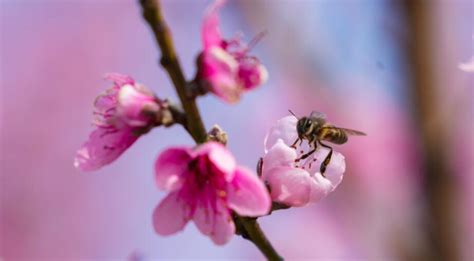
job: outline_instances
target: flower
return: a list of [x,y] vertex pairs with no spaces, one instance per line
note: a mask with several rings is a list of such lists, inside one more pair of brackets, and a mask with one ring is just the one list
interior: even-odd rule
[[202,36],[204,49],[200,58],[200,69],[199,76],[207,82],[210,91],[225,101],[230,103],[234,103],[238,101],[242,93],[256,88],[264,83],[268,77],[268,73],[266,69],[256,57],[247,55],[251,48],[251,46],[244,43],[237,37],[227,40],[222,38],[219,28],[219,22],[218,11],[226,1],[222,0],[216,0],[208,9],[205,15],[202,30]]
[[235,231],[231,210],[243,216],[260,216],[268,213],[271,206],[271,201],[265,186],[253,172],[237,165],[232,155],[222,144],[215,142],[208,142],[193,149],[185,147],[176,147],[170,148],[161,153],[156,162],[155,168],[156,172],[155,178],[159,188],[170,192],[155,209],[153,215],[153,223],[156,232],[161,235],[170,235],[182,230],[189,221],[193,220],[195,224],[202,234],[209,236],[215,244],[221,245],[229,241]]
[[89,138],[77,152],[74,162],[74,166],[84,171],[89,171],[96,170],[110,163],[116,159],[137,140],[141,133],[146,132],[153,123],[153,116],[160,108],[159,100],[154,96],[152,92],[143,85],[135,83],[134,79],[129,76],[122,75],[113,73],[115,74],[107,74],[105,78],[113,82],[113,86],[97,97],[94,104],[95,108],[94,112],[96,129],[90,134]]
[[300,161],[297,160],[301,155],[309,150],[309,146],[305,143],[299,145],[296,149],[291,146],[298,137],[296,126],[297,122],[297,118],[293,116],[287,116],[280,119],[275,126],[272,127],[265,138],[265,156],[263,157],[262,174],[262,178],[270,189],[271,198],[275,201],[290,206],[303,206],[309,203],[318,201],[336,188],[342,180],[345,169],[345,161],[343,155],[334,151],[330,162],[324,174],[320,174],[320,166],[322,162],[329,153],[328,149],[319,147],[316,152],[304,160]]

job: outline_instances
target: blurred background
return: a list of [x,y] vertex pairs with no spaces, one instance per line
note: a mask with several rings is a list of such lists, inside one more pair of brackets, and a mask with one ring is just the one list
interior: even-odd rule
[[[277,250],[288,259],[352,259],[393,260],[420,259],[474,260],[474,74],[458,70],[458,63],[467,61],[474,53],[474,4],[472,0],[406,1],[359,0],[257,1],[229,1],[221,13],[222,30],[226,38],[241,30],[247,40],[266,29],[269,34],[252,50],[268,68],[270,75],[268,84],[246,95],[236,106],[228,106],[211,95],[198,100],[207,128],[217,123],[227,131],[230,138],[228,146],[241,164],[253,168],[263,153],[263,139],[267,130],[291,108],[298,115],[309,114],[313,109],[325,112],[334,124],[368,132],[368,137],[351,139],[349,143],[335,148],[346,156],[347,172],[339,188],[318,204],[277,212],[259,221]],[[126,259],[132,256],[147,259],[264,259],[255,247],[244,239],[236,237],[223,247],[216,246],[190,223],[182,233],[166,238],[154,234],[151,219],[152,210],[166,194],[157,190],[153,177],[153,163],[159,152],[171,145],[193,145],[191,138],[180,128],[155,129],[140,139],[113,164],[93,173],[81,173],[73,167],[73,157],[92,129],[92,103],[96,95],[111,85],[102,79],[106,72],[118,72],[131,75],[154,90],[161,97],[178,99],[166,74],[158,65],[159,54],[150,30],[142,20],[139,5],[133,0],[0,0],[1,111],[0,190],[0,256],[8,260],[36,258],[55,259]],[[203,12],[210,1],[163,1],[165,16],[171,28],[182,65],[189,79],[195,74],[194,59],[201,49],[200,29]]]

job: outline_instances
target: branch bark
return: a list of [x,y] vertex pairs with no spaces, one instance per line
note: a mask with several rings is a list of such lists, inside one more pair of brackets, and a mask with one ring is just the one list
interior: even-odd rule
[[186,128],[189,133],[198,144],[206,141],[206,131],[203,123],[194,97],[189,97],[187,90],[187,83],[183,73],[175,51],[170,32],[161,12],[159,1],[149,0],[139,0],[143,10],[143,16],[153,31],[156,41],[161,51],[160,63],[165,69],[169,75],[177,92],[186,115]]
[[267,260],[278,261],[283,259],[277,252],[273,247],[264,234],[259,225],[256,218],[245,217],[241,217],[237,215],[234,220],[242,224],[244,231],[243,237],[253,242],[257,247],[265,256]]

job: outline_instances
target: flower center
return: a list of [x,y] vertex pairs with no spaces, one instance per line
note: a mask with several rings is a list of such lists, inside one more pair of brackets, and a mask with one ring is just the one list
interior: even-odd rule
[[192,177],[191,182],[196,186],[199,191],[202,191],[209,187],[215,188],[221,195],[222,193],[220,192],[225,185],[225,181],[223,176],[221,172],[216,168],[207,155],[203,155],[194,159],[190,162],[188,167],[191,173],[192,173]]
[[297,157],[294,161],[294,167],[304,169],[309,171],[313,167],[313,163],[317,162],[316,154],[313,148],[305,141],[306,142],[301,142],[295,149],[297,153]]

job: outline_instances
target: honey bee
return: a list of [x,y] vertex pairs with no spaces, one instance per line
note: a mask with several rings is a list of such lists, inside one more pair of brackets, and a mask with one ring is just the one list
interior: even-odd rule
[[307,117],[298,118],[290,109],[290,113],[298,119],[297,124],[297,129],[298,137],[291,147],[295,148],[298,142],[302,143],[306,139],[312,149],[308,152],[299,157],[296,161],[299,161],[305,159],[311,155],[316,151],[318,144],[331,150],[321,164],[320,171],[323,176],[326,169],[330,162],[333,152],[333,148],[321,142],[326,141],[336,144],[343,144],[347,142],[349,135],[365,136],[366,134],[360,131],[335,126],[326,122],[326,115],[320,112],[314,111]]

